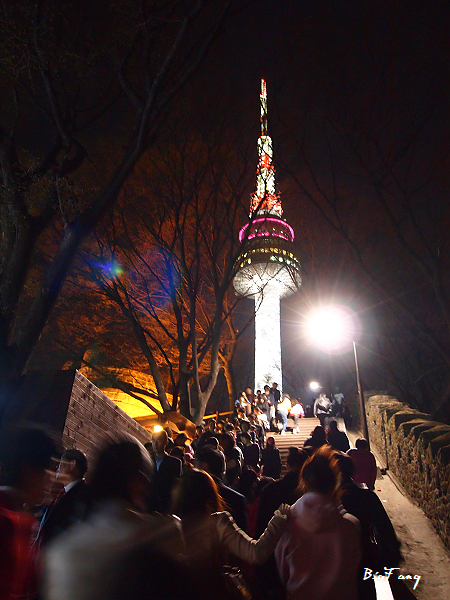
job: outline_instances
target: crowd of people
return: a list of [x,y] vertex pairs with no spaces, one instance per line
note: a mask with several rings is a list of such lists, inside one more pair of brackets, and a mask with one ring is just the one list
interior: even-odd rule
[[251,415],[255,416],[266,431],[277,432],[282,435],[286,435],[287,421],[289,417],[294,420],[293,434],[298,433],[298,424],[300,418],[316,416],[322,426],[328,426],[331,420],[337,418],[343,418],[346,426],[350,428],[352,424],[351,412],[345,401],[344,395],[339,388],[335,388],[330,400],[323,391],[314,400],[313,404],[303,403],[300,398],[291,399],[289,395],[281,392],[278,388],[278,384],[274,382],[271,387],[265,384],[263,392],[259,390],[254,394],[250,386],[246,388],[235,402],[236,416],[247,418]]
[[[57,448],[48,435],[40,429],[19,430],[1,467],[0,510],[0,600],[24,599],[55,600],[151,599],[170,600],[175,598],[281,600],[363,600],[375,598],[373,580],[363,580],[363,568],[377,568],[381,548],[388,567],[398,566],[401,556],[396,534],[373,488],[374,480],[372,456],[364,440],[359,440],[355,449],[349,449],[347,436],[331,423],[328,431],[318,425],[302,448],[289,447],[285,474],[274,436],[259,422],[257,410],[229,422],[212,420],[198,428],[191,442],[183,432],[175,436],[169,428],[156,432],[145,447],[132,437],[113,439],[100,453],[92,469],[80,449],[68,449],[57,458],[56,469],[51,467]],[[373,532],[378,531],[377,548],[373,542]],[[46,506],[41,499],[47,494]]]
[[[282,435],[286,435],[287,420],[290,416],[294,421],[293,433],[298,433],[298,422],[300,418],[307,416],[302,402],[298,399],[291,399],[289,395],[284,393],[282,394],[278,388],[278,384],[274,382],[271,388],[268,384],[264,386],[264,391],[257,390],[255,395],[250,387],[246,388],[240,395],[235,404],[237,417],[248,418],[251,414],[265,430],[279,433]],[[310,412],[309,416],[313,416],[309,405],[307,408]]]

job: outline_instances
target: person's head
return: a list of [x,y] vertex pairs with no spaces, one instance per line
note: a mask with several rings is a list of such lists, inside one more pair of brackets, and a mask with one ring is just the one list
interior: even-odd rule
[[223,453],[216,448],[206,445],[197,452],[195,461],[195,465],[197,468],[207,472],[212,475],[221,479],[225,471],[225,459]]
[[225,425],[224,432],[234,432],[235,427],[234,427],[233,423],[228,423]]
[[162,457],[168,444],[168,436],[166,431],[164,430],[153,433],[152,439],[152,443],[153,451],[157,457]]
[[314,454],[306,460],[301,470],[299,486],[303,492],[315,492],[330,497],[338,497],[340,488],[340,471],[334,450],[328,447],[323,447],[316,450]]
[[278,385],[276,382],[273,382],[272,387],[275,389],[277,389]]
[[61,457],[59,465],[56,472],[56,479],[64,485],[67,485],[72,482],[82,479],[85,475],[87,471],[88,465],[87,459],[84,453],[76,449],[67,449]]
[[339,431],[338,430],[338,425],[336,420],[332,420],[329,424],[329,428],[331,432]]
[[174,444],[176,446],[181,446],[183,447],[186,443],[188,438],[187,437],[186,433],[182,432],[175,437]]
[[283,400],[286,399],[290,400],[290,398],[289,394],[285,393],[283,395]]
[[252,442],[251,437],[248,432],[243,432],[241,435],[241,439],[242,443],[246,446],[249,446]]
[[20,427],[13,432],[7,441],[3,450],[1,460],[1,484],[16,489],[23,503],[30,507],[41,502],[44,496],[46,486],[50,483],[48,470],[51,466],[53,457],[58,454],[55,441],[43,430],[37,427]]
[[298,472],[299,473],[305,462],[308,459],[309,455],[306,450],[295,447],[289,447],[287,461],[287,465],[290,471]]
[[264,388],[264,394],[268,395],[270,392],[270,387],[267,385],[265,385]]
[[223,449],[225,453],[225,454],[234,448],[236,444],[234,436],[230,433],[224,432],[220,437],[220,444]]
[[249,387],[248,386],[245,390],[245,391],[247,395],[247,396],[251,396],[253,393],[251,388]]
[[314,443],[314,445],[318,446],[319,445],[323,445],[327,443],[326,432],[325,428],[323,426],[319,425],[318,425],[313,430],[311,438]]
[[324,398],[325,397],[325,393],[323,392],[322,391],[319,395],[320,398]]
[[91,484],[91,493],[93,501],[98,503],[109,500],[122,500],[142,511],[145,507],[153,470],[149,455],[143,445],[136,439],[131,436],[126,436],[123,440],[109,443],[100,453],[94,469]]
[[256,393],[258,394],[256,395],[261,395],[261,391],[259,388]]
[[185,451],[183,447],[175,445],[171,450],[170,453],[171,456],[174,456],[179,459],[184,463],[185,457]]
[[239,491],[246,497],[247,501],[251,502],[254,498],[254,492],[256,484],[258,481],[258,476],[256,472],[252,469],[244,468],[239,481]]
[[218,492],[217,486],[209,474],[204,471],[196,469],[191,469],[182,476],[175,484],[172,495],[172,512],[183,520],[194,517],[205,517],[224,508],[223,502]]
[[196,428],[196,435],[199,439],[201,437],[204,431],[204,429],[203,425],[197,425]]
[[173,439],[173,434],[172,430],[169,426],[165,426],[164,429],[165,432],[167,433],[168,439]]
[[353,461],[350,456],[344,453],[340,452],[335,452],[335,456],[338,462],[338,464],[341,474],[341,481],[343,485],[348,484],[352,482],[354,469],[354,465]]
[[369,446],[367,440],[364,438],[358,438],[355,443],[356,448],[359,450],[368,450]]
[[247,400],[247,396],[245,391],[242,391],[240,397],[246,400]]
[[268,436],[266,439],[266,447],[275,447],[276,443],[275,442],[275,438],[272,436]]
[[211,435],[211,437],[209,437],[207,441],[207,445],[212,447],[216,449],[219,449],[219,440],[217,436],[218,435]]
[[250,427],[250,423],[249,421],[245,419],[241,419],[240,421],[240,425],[242,432],[248,432]]

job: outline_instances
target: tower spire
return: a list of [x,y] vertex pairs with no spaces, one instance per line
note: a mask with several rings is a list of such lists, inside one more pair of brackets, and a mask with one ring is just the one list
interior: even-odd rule
[[257,169],[256,191],[251,195],[250,213],[270,214],[278,216],[282,216],[282,210],[280,196],[275,189],[275,170],[272,161],[273,156],[272,141],[268,134],[267,117],[267,96],[266,81],[261,79],[260,105],[261,109],[261,134],[257,143],[259,159]]

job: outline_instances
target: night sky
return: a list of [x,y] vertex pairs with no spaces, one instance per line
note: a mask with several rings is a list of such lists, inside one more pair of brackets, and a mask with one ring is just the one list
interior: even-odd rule
[[[360,364],[364,387],[374,389],[388,388],[422,409],[433,401],[444,402],[450,395],[450,315],[445,314],[450,288],[449,206],[450,98],[449,4],[443,1],[379,2],[352,1],[328,2],[285,0],[260,0],[253,2],[236,2],[236,13],[229,18],[203,64],[169,112],[167,122],[190,124],[206,131],[215,122],[233,131],[236,148],[250,162],[249,193],[242,201],[248,206],[254,188],[259,130],[259,94],[261,77],[267,79],[269,131],[274,144],[274,163],[285,216],[296,232],[296,248],[302,267],[302,290],[282,303],[282,324],[284,389],[293,395],[305,397],[306,384],[316,378],[325,386],[339,385],[348,396],[356,391],[352,353],[329,356],[310,348],[302,337],[299,324],[310,308],[320,303],[337,302],[352,308],[361,321]],[[241,343],[236,387],[243,388],[253,381],[252,366],[253,345],[250,333]],[[108,116],[111,140],[116,128],[129,126],[119,113],[120,106]],[[251,314],[252,303],[245,300],[247,314]]]
[[[425,241],[447,253],[449,138],[449,8],[446,2],[279,2],[260,0],[233,18],[191,89],[198,97],[203,114],[214,114],[214,110],[228,110],[247,143],[254,144],[254,161],[256,166],[256,139],[259,134],[258,94],[260,77],[267,78],[269,105],[269,132],[274,142],[274,160],[285,216],[296,230],[298,252],[302,263],[303,286],[301,292],[283,303],[282,319],[285,389],[295,395],[304,395],[304,385],[313,378],[342,386],[348,394],[355,391],[352,355],[327,357],[305,346],[297,326],[309,307],[329,300],[346,304],[356,311],[362,322],[361,367],[366,388],[392,388],[392,379],[383,359],[383,347],[402,352],[408,350],[407,336],[417,339],[417,332],[396,305],[397,301],[423,306],[420,316],[429,322],[427,311],[435,312],[413,260],[399,246],[374,191],[374,183],[388,186],[389,205],[410,245],[421,254],[423,240],[415,240],[409,228],[405,198],[410,200]],[[374,278],[383,280],[384,293],[380,293],[358,266],[350,250],[334,226],[342,227],[359,249]],[[402,349],[392,340],[399,330],[404,337]],[[241,346],[245,356],[251,351],[251,340]],[[407,376],[408,364],[398,369]],[[385,317],[395,315],[388,325]]]

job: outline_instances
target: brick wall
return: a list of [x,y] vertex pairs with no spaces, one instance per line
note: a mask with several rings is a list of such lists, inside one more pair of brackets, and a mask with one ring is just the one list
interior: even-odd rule
[[376,448],[388,466],[399,480],[411,498],[419,505],[430,520],[446,546],[450,549],[450,426],[432,420],[431,416],[413,409],[390,396],[374,395],[366,399],[366,406],[370,441]]
[[62,443],[65,448],[75,447],[86,453],[90,466],[95,459],[96,451],[110,438],[111,434],[122,433],[129,433],[143,443],[151,439],[150,433],[131,418],[92,383],[76,370],[62,436]]
[[3,452],[7,452],[9,438],[17,423],[33,423],[42,425],[61,440],[61,445],[66,449],[75,447],[85,452],[88,458],[90,469],[95,461],[96,453],[108,438],[109,433],[129,433],[144,443],[152,438],[150,433],[130,417],[93,384],[76,370],[55,371],[29,372],[21,378],[3,416],[0,428],[0,460]]

